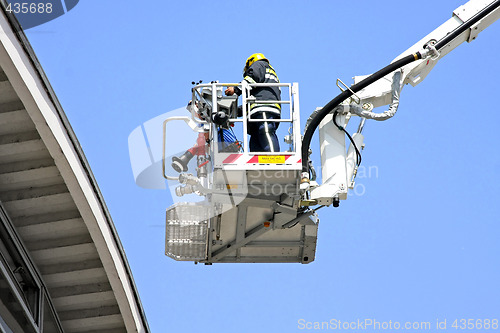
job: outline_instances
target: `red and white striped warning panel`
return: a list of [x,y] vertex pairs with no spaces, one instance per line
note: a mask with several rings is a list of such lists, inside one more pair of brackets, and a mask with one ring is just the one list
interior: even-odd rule
[[236,154],[231,154],[223,160],[223,164],[282,164],[291,165],[297,163],[301,163],[301,159],[299,154],[289,155],[258,155]]
[[223,160],[223,164],[236,164],[236,161],[244,154],[230,154],[227,158]]

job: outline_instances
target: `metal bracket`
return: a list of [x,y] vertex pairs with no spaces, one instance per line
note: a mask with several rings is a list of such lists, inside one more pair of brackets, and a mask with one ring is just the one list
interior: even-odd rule
[[468,38],[467,41],[469,43],[476,39],[479,34],[482,30],[480,28],[481,23],[482,25],[482,21],[480,21],[470,27],[470,33]]
[[435,39],[432,39],[424,45],[424,51],[422,54],[423,58],[429,58],[430,56],[430,60],[435,61],[436,61],[440,58],[441,54],[440,53],[436,48],[435,46],[437,42]]
[[[361,102],[361,98],[348,87],[343,81],[338,78],[336,82],[337,87],[343,92],[346,90],[349,90],[353,95],[353,96],[357,98],[357,100],[352,97],[349,98],[357,104],[360,104]],[[343,89],[339,84],[339,83],[343,85],[344,87]]]

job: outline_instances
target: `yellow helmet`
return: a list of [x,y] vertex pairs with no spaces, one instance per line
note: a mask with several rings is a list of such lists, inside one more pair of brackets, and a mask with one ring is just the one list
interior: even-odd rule
[[259,60],[266,60],[269,64],[269,60],[261,53],[253,53],[246,61],[245,66],[243,72],[246,72],[251,65],[255,62]]

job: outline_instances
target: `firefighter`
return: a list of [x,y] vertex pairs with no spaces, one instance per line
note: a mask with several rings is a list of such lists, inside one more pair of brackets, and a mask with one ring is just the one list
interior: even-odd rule
[[[248,122],[248,134],[250,134],[250,152],[280,152],[278,137],[276,131],[280,122],[267,121],[267,120],[280,119],[281,111],[281,105],[277,103],[259,103],[259,100],[264,101],[279,101],[281,98],[280,87],[253,87],[251,93],[256,99],[255,103],[251,104],[248,114],[248,119],[261,119],[265,120],[261,122]],[[266,57],[261,53],[254,53],[247,60],[243,72],[244,80],[251,84],[256,83],[279,83],[278,76]],[[234,94],[241,95],[242,91],[237,87],[230,86],[225,90],[225,94],[229,96]]]

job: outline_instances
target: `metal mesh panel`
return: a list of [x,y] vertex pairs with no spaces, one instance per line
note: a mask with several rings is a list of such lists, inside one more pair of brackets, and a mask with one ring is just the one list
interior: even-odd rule
[[176,260],[199,260],[206,259],[207,247],[207,242],[208,220],[210,218],[211,206],[197,205],[190,203],[180,203],[171,207],[167,210],[166,233],[166,255]]

